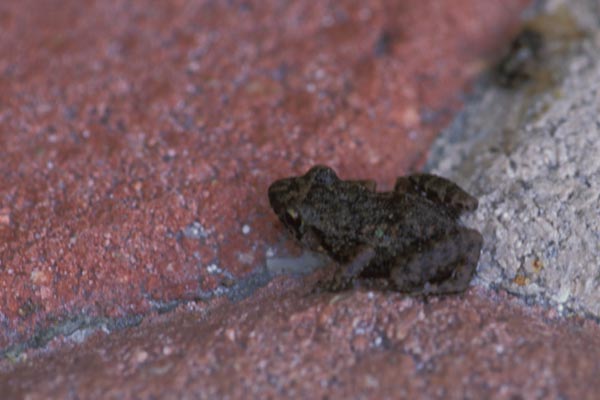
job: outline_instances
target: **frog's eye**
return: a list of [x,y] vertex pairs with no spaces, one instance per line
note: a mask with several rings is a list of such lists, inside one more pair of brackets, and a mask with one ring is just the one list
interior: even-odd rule
[[295,209],[291,208],[289,208],[286,211],[286,215],[287,213],[288,217],[294,220],[298,219],[298,213]]
[[299,231],[302,225],[302,220],[298,211],[292,208],[287,208],[284,216],[285,220],[285,224],[294,229],[295,231]]

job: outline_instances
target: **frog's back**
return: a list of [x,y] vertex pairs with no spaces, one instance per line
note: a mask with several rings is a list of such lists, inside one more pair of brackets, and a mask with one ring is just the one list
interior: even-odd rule
[[323,243],[333,257],[337,259],[347,259],[362,247],[373,247],[382,257],[386,254],[392,256],[419,242],[444,235],[456,228],[457,224],[454,218],[437,205],[418,195],[394,192],[376,192],[350,185],[341,185],[334,191],[323,188],[313,188],[306,198],[304,212],[305,218],[321,235]]
[[362,239],[371,243],[377,247],[382,244],[386,247],[392,246],[386,241],[393,241],[396,247],[408,246],[415,242],[425,240],[444,235],[456,228],[457,224],[456,219],[438,205],[418,195],[392,192],[376,193],[376,199],[370,213],[364,216],[362,223],[364,235]]

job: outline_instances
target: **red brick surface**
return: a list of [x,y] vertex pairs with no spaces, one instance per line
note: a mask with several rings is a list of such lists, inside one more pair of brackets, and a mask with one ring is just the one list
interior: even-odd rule
[[314,162],[328,162],[345,177],[372,177],[389,186],[395,176],[419,165],[433,136],[459,104],[459,93],[482,66],[497,53],[517,26],[517,16],[528,1],[459,0],[450,2],[426,1],[255,1],[137,1],[27,0],[0,2],[0,300],[0,348],[25,341],[31,335],[73,316],[123,317],[141,314],[166,301],[210,296],[224,279],[243,275],[264,263],[265,250],[278,242],[282,232],[267,204],[265,189],[275,177],[303,171]]
[[[531,308],[502,293],[473,289],[462,295],[423,300],[392,293],[350,292],[338,295],[310,293],[317,276],[301,279],[279,277],[242,303],[215,296],[264,264],[266,250],[284,254],[289,243],[267,204],[266,187],[275,177],[302,172],[314,162],[329,162],[344,177],[370,177],[389,187],[395,176],[419,166],[434,135],[449,118],[469,80],[497,55],[517,26],[517,16],[528,1],[283,1],[123,1],[28,0],[0,2],[0,349],[11,348],[0,363],[0,398],[266,398],[293,397],[316,398],[593,398],[598,392],[600,333],[596,322],[556,316],[552,311]],[[138,322],[146,314],[140,325],[107,335],[100,329],[81,345],[74,344],[85,326],[113,328]],[[155,310],[166,310],[182,300],[176,311],[159,315]]]
[[279,280],[253,298],[238,304],[222,304],[191,312],[183,310],[108,337],[99,334],[80,346],[68,346],[48,357],[28,361],[0,376],[0,393],[3,398],[45,399],[50,398],[307,398],[338,398],[541,399],[594,399],[600,389],[600,328],[596,323],[579,319],[559,318],[552,312],[528,307],[508,295],[474,289],[462,295],[431,299],[427,302],[397,294],[358,292],[336,295],[309,295],[306,288],[290,287],[290,280]]

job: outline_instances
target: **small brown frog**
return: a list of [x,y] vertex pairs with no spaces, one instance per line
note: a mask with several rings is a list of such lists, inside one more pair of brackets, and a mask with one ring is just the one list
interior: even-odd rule
[[398,178],[393,191],[377,193],[375,181],[368,180],[341,180],[330,167],[318,165],[311,168],[305,175],[277,180],[269,188],[268,193],[271,206],[286,227],[302,245],[312,250],[325,252],[336,261],[338,266],[333,279],[325,284],[326,288],[334,291],[347,289],[356,284],[416,294],[441,294],[465,291],[476,269],[483,240],[480,232],[461,226],[457,219],[462,212],[475,210],[478,204],[477,200],[451,181],[431,174],[416,174]]

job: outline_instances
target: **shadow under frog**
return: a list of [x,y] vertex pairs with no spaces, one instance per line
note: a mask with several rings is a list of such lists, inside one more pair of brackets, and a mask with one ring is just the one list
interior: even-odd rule
[[350,288],[355,285],[395,290],[415,294],[441,294],[461,292],[467,289],[477,266],[483,239],[478,231],[464,227],[457,221],[462,212],[475,210],[478,204],[477,200],[451,181],[431,174],[417,174],[397,178],[394,190],[387,192],[376,192],[376,182],[369,180],[341,180],[330,167],[318,165],[311,168],[305,175],[277,180],[269,188],[268,193],[271,206],[286,227],[303,246],[315,251],[325,252],[338,263],[332,281],[321,283],[328,290],[337,291]]

